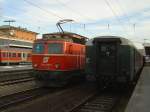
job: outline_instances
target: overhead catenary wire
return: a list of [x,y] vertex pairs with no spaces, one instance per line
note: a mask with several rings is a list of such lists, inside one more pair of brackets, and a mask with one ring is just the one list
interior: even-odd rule
[[[54,16],[59,18],[60,19],[64,19],[64,18],[53,12],[49,10],[45,10],[47,9],[41,7],[41,6],[29,1],[30,0],[24,0],[25,2],[35,7],[36,7],[45,12],[48,14],[50,14]],[[79,15],[83,15],[81,13],[75,10],[68,6],[69,5],[64,4],[64,6],[69,7],[67,8],[72,10],[72,12],[74,12]],[[76,23],[82,24],[81,23],[75,20],[75,24]],[[84,26],[84,31],[86,31],[85,28]],[[86,19],[90,19],[92,18],[88,18]],[[61,0],[56,0],[59,1]],[[119,20],[119,19],[118,18],[118,20]],[[121,22],[120,21],[120,23],[121,23]],[[83,23],[83,25],[84,25],[84,24]]]
[[[12,19],[16,20],[17,23],[20,23],[25,25],[29,25],[29,23],[21,20],[17,18],[13,17],[6,16],[2,15],[1,18],[2,20],[5,19],[3,20],[8,19]],[[19,9],[13,7],[13,8],[7,7],[12,10],[11,11],[12,14],[14,10],[16,13],[16,11],[20,11],[22,9],[17,10]],[[39,27],[39,25],[35,24],[31,24],[34,26]]]
[[55,0],[59,3],[60,3],[60,4],[68,9],[72,12],[80,16],[81,17],[82,17],[88,20],[93,21],[94,19],[89,17],[86,15],[76,10],[64,3],[59,0]]
[[[53,12],[45,9],[36,4],[33,3],[27,0],[24,0],[25,2],[37,8],[38,8],[43,11],[56,17],[60,19],[64,19],[64,18]],[[76,21],[73,22],[81,24],[80,22]]]
[[[123,13],[124,17],[126,17],[126,20],[129,25],[133,25],[130,27],[133,27],[133,38],[135,38],[136,40],[134,40],[130,39],[134,42],[141,43],[144,43],[141,41],[137,41],[137,37],[136,32],[136,23],[133,23],[131,22],[129,17],[124,9],[120,3],[119,0],[115,0],[119,7],[121,12]],[[126,6],[126,8],[127,8],[127,7]]]
[[[71,7],[64,3],[59,0],[55,0],[62,5],[70,10],[74,13],[80,16],[81,17],[85,18],[86,20],[93,21],[94,19],[89,17],[86,15],[81,13],[76,10],[75,10]],[[87,31],[85,26],[87,25],[84,23],[83,24],[82,22],[84,31]],[[78,23],[80,22],[76,21],[74,22]],[[89,29],[88,32],[91,32],[92,33]],[[111,33],[110,29],[109,30]]]
[[[36,17],[36,20],[41,21],[41,19],[43,19],[44,18],[44,16],[46,16],[46,18],[50,18],[48,20],[52,18],[50,16],[48,16],[49,14],[48,15],[42,15],[42,18],[39,18],[39,16],[37,17],[37,15],[36,16],[31,11],[28,11],[28,13],[25,13],[25,15],[29,15],[33,17]],[[8,7],[8,9],[10,9],[11,11],[18,12],[18,11],[21,11],[24,12],[25,10],[19,8],[13,7],[11,6],[11,7]],[[45,14],[45,12],[42,13]],[[40,9],[39,9],[40,10]],[[24,14],[24,13],[23,14]],[[47,13],[46,14],[47,14]]]
[[[72,12],[80,16],[81,17],[82,17],[87,20],[91,21],[95,20],[94,19],[87,16],[88,15],[83,14],[76,10],[64,3],[59,0],[56,0],[56,1],[68,9],[72,11],[70,12]],[[84,23],[79,22],[79,21],[76,20],[73,22],[81,25],[83,25],[83,30],[86,31],[87,31],[86,28],[86,24]],[[92,32],[90,31],[88,31],[88,32]]]
[[115,0],[118,5],[120,9],[120,10],[126,18],[128,23],[128,24],[132,24],[129,17],[128,16],[126,12],[120,3],[119,0]]
[[[17,18],[13,18],[5,16],[2,16],[3,19],[8,18],[9,19],[13,19],[17,20],[17,24],[18,22],[24,24],[29,25],[30,23],[24,21]],[[7,7],[11,10],[12,14],[14,12],[15,13],[19,11],[25,12],[23,11],[25,10],[23,10],[19,8],[19,9],[15,7]],[[39,18],[33,14],[31,15],[30,12],[25,14],[30,15],[30,16],[34,17],[32,16],[36,17],[36,21],[43,21],[40,19],[42,18]],[[40,26],[38,25],[33,22],[32,21],[32,25],[38,28]],[[51,18],[50,16],[46,16],[46,18]],[[47,29],[44,27],[40,28],[42,27],[39,28],[43,29]],[[31,20],[29,19],[28,19],[29,21]],[[45,13],[44,11],[43,13]],[[48,20],[50,19],[46,19]],[[37,22],[39,23],[41,22]],[[44,14],[44,16],[45,16],[45,15]]]
[[[60,19],[64,19],[62,17],[52,12],[42,8],[39,6],[27,0],[23,0],[30,5],[34,6],[34,7],[38,8],[44,12],[48,14],[50,14]],[[23,23],[29,24],[29,23],[22,21],[18,20],[17,18],[17,21],[21,21],[20,22]],[[40,26],[38,25],[34,25],[38,27]],[[3,18],[5,18],[4,15]],[[47,17],[51,18],[48,16],[47,16]],[[14,7],[13,10],[15,9]],[[43,27],[42,29],[44,29]]]
[[[64,19],[64,18],[53,12],[49,10],[47,10],[38,5],[34,3],[29,1],[30,0],[23,0],[28,4],[41,10],[46,13],[54,16],[60,19]],[[73,22],[81,25],[84,25],[86,23],[77,22],[79,21],[75,21]],[[85,29],[84,30],[85,32]],[[89,31],[88,30],[88,32],[89,32]]]
[[[20,26],[23,28],[27,28],[28,30],[32,30],[32,27],[30,27],[29,23],[26,22],[21,20],[9,17],[5,16],[2,16],[3,20],[4,19],[8,18],[6,19],[12,19],[16,20],[18,26]],[[36,24],[32,24],[34,28],[35,27],[37,28],[40,26]],[[40,27],[44,32],[46,29],[45,27],[44,27]],[[35,31],[39,33],[36,29]],[[16,25],[15,23],[14,25]],[[21,24],[22,25],[20,25],[20,24]]]
[[119,0],[115,0],[118,5],[119,6],[121,11],[126,18],[126,20],[129,26],[130,24],[132,28],[133,25],[133,29],[134,33],[133,32],[135,38],[135,23],[133,23],[131,22],[129,17],[124,9],[120,3]]
[[64,18],[53,12],[49,10],[47,10],[31,2],[27,0],[24,0],[25,2],[31,5],[40,9],[45,12],[54,16],[60,19],[64,19]]
[[[19,21],[19,23],[28,25],[30,24],[26,22],[16,18],[6,17],[8,16],[2,16],[3,20],[4,19],[8,18],[6,19],[12,19],[16,20],[17,24]],[[36,24],[35,24],[32,25],[38,27],[40,26]]]
[[120,20],[118,16],[110,4],[107,0],[104,0],[106,4],[110,9],[118,22],[121,24],[122,28],[126,33],[128,36],[128,33],[126,29]]

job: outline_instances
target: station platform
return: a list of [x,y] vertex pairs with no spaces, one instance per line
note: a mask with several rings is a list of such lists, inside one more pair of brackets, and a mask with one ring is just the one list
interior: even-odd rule
[[32,69],[32,65],[18,65],[14,66],[15,65],[11,66],[0,66],[0,72],[8,71],[21,70],[25,70]]
[[150,66],[144,66],[144,67],[141,74],[139,79],[130,99],[126,109],[125,112],[150,112]]

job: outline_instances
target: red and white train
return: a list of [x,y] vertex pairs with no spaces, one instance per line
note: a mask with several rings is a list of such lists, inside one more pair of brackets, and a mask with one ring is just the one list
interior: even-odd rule
[[23,48],[20,49],[16,48],[18,49],[14,48],[9,48],[9,50],[6,46],[6,48],[0,48],[0,63],[3,64],[7,64],[7,63],[11,64],[26,63],[31,63],[31,49],[21,49]]
[[32,44],[34,43],[26,41],[17,39],[9,38],[0,37],[0,65],[13,64],[27,63],[31,63],[31,58],[32,48]]
[[69,80],[75,76],[82,76],[84,71],[85,63],[85,43],[87,39],[86,37],[73,33],[65,32],[63,33],[54,33],[44,34],[42,39],[39,39],[35,41],[33,45],[32,60],[32,64],[33,68],[35,71],[35,75],[39,80],[43,80],[42,82],[46,83],[48,85],[61,85],[59,86],[66,84],[68,81]]

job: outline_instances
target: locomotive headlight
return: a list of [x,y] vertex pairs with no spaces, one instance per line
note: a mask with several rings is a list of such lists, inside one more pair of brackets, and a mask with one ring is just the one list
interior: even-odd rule
[[37,67],[37,64],[32,65],[35,67]]
[[60,68],[60,64],[58,63],[56,63],[55,66],[56,69],[59,69]]

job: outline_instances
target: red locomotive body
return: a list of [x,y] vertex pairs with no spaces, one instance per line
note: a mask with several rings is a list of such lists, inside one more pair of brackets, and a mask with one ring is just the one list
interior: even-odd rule
[[62,85],[68,82],[68,79],[72,78],[74,76],[80,76],[84,70],[85,64],[85,45],[84,45],[87,38],[73,33],[68,33],[64,32],[66,33],[58,33],[44,34],[42,39],[36,40],[33,46],[32,61],[33,68],[35,69],[35,74],[38,79],[44,80],[45,83],[52,85],[58,84]]

